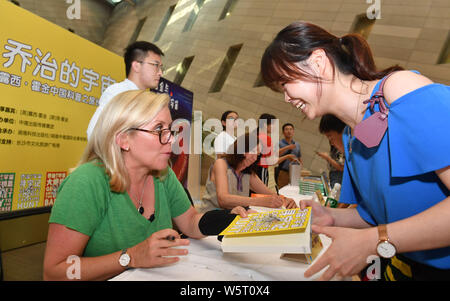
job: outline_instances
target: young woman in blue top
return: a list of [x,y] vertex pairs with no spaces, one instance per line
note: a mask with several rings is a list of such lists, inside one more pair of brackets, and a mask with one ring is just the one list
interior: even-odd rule
[[[336,209],[323,207],[311,201],[302,202],[300,207],[313,206],[313,231],[325,234],[334,240],[329,248],[304,274],[308,277],[327,267],[320,279],[327,280],[337,276],[347,276],[356,274],[366,266],[371,255],[381,256],[383,269],[381,277],[387,280],[404,279],[450,279],[450,199],[449,195],[450,181],[450,87],[433,82],[425,76],[394,66],[381,71],[377,70],[368,43],[357,34],[349,34],[339,38],[317,26],[306,22],[294,22],[279,32],[262,57],[261,66],[264,81],[271,89],[284,93],[286,101],[302,111],[310,120],[327,114],[333,114],[347,124],[343,137],[346,158],[340,202],[357,204],[356,208]],[[367,102],[380,89],[384,96]],[[367,139],[376,137],[375,143],[368,144]],[[381,89],[380,82],[389,75]]]

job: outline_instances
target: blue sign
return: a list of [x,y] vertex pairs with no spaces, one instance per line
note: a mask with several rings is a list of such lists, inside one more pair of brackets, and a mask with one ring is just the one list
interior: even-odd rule
[[[191,125],[192,121],[193,101],[193,92],[190,91],[168,80],[161,77],[157,88],[152,90],[153,92],[160,93],[167,93],[170,97],[169,107],[173,121],[183,119],[187,120]],[[179,154],[172,154],[171,159],[171,166],[179,181],[187,188],[188,163],[189,161],[189,152],[182,152]],[[190,141],[184,141],[180,140],[179,143],[181,148],[185,142],[188,145]],[[188,146],[187,150],[189,150]]]

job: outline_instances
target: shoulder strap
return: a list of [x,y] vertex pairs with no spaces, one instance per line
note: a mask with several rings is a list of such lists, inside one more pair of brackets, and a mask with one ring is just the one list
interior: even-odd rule
[[378,102],[380,110],[380,112],[386,115],[387,116],[389,111],[384,102],[385,99],[383,89],[387,79],[393,74],[399,71],[395,71],[393,72],[392,72],[387,75],[382,79],[377,91],[376,91],[370,99],[364,101],[365,104],[370,103],[370,109],[373,113],[373,108],[376,102]]
[[378,96],[376,97],[383,97],[384,99],[384,94],[383,89],[387,79],[392,75],[398,71],[393,71],[395,72],[392,72],[387,75],[382,79],[378,89],[374,94],[372,97]]

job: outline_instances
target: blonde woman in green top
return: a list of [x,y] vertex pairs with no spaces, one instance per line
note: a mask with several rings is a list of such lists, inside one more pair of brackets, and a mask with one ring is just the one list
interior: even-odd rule
[[[177,262],[179,257],[188,253],[187,249],[174,247],[189,245],[189,240],[181,238],[178,232],[172,229],[174,223],[181,232],[192,238],[201,238],[207,235],[214,234],[237,214],[245,217],[247,213],[244,208],[234,208],[230,213],[223,211],[200,214],[192,207],[183,187],[168,165],[174,133],[171,129],[172,120],[168,106],[169,96],[165,94],[158,94],[139,90],[123,92],[112,99],[104,109],[94,129],[85,151],[77,167],[65,180],[61,185],[49,221],[49,230],[44,263],[44,280],[65,280],[74,278],[84,280],[103,280],[111,278],[128,268],[141,267],[152,268]],[[75,259],[79,259],[79,272],[70,276]]]

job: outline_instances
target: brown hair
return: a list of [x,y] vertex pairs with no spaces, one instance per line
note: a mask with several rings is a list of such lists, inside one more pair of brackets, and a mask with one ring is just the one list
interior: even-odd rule
[[317,49],[323,49],[331,62],[333,67],[333,75],[336,68],[344,74],[352,74],[356,77],[362,80],[376,80],[381,78],[393,71],[404,69],[400,66],[396,65],[380,71],[377,70],[375,64],[372,53],[368,44],[364,38],[358,34],[348,34],[340,38],[335,36],[318,26],[307,22],[298,21],[292,23],[279,32],[275,38],[266,49],[261,60],[261,69],[262,77],[266,85],[273,90],[280,91],[279,83],[286,82],[297,79],[319,82],[322,79],[306,72],[297,66],[296,63],[303,62],[308,59],[312,52]]
[[326,114],[324,115],[323,115],[320,121],[319,128],[319,132],[323,134],[330,133],[328,132],[334,131],[341,134],[344,130],[346,126],[346,124],[340,120],[340,119],[335,116],[331,114]]

